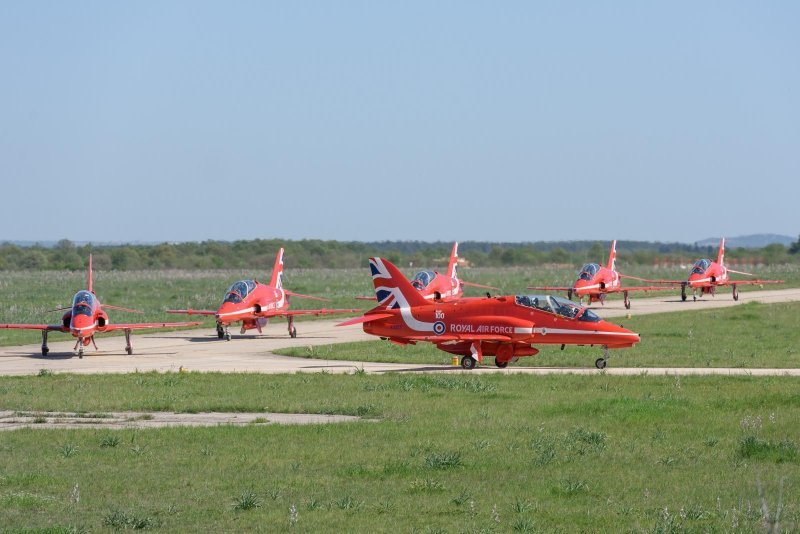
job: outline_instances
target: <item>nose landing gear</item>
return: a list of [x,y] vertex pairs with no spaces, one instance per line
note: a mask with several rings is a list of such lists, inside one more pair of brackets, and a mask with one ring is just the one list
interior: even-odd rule
[[604,345],[603,350],[603,357],[598,358],[595,362],[596,369],[604,369],[607,365],[609,354],[608,347]]

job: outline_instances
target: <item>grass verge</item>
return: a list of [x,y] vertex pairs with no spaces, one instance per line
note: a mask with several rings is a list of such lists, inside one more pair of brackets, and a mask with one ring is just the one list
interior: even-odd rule
[[511,531],[754,531],[776,518],[762,514],[760,492],[773,512],[781,500],[783,528],[800,523],[800,461],[798,457],[800,408],[797,378],[716,377],[463,375],[398,374],[382,375],[293,375],[145,374],[96,376],[59,375],[0,378],[0,403],[5,409],[104,412],[123,410],[213,411],[217,410],[360,413],[380,418],[382,422],[293,427],[262,426],[128,430],[19,430],[0,434],[0,522],[8,532],[30,529],[64,532],[135,528],[187,531],[395,531],[416,532]]

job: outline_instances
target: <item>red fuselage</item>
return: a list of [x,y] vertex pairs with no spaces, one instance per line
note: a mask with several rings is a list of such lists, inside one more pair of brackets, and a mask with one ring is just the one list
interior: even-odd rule
[[573,285],[573,293],[580,298],[588,296],[591,303],[599,300],[601,295],[610,290],[620,287],[620,276],[617,271],[595,264],[587,264],[582,269]]
[[448,301],[461,298],[463,295],[463,290],[462,285],[458,279],[444,275],[435,271],[421,271],[412,278],[411,283],[414,288],[427,300],[437,300]]
[[96,296],[91,292],[83,289],[74,295],[73,300],[72,308],[62,316],[62,320],[65,329],[68,329],[72,336],[83,340],[84,345],[88,345],[93,335],[97,332],[103,332],[105,326],[109,324],[108,316],[102,308],[100,303]]
[[244,330],[256,328],[259,320],[263,320],[263,314],[272,313],[288,310],[289,302],[286,292],[281,288],[277,288],[260,283],[254,280],[243,280],[233,284],[226,294],[222,304],[218,309],[215,316],[219,323],[226,326],[241,320]]
[[695,289],[701,289],[702,293],[710,293],[713,287],[717,285],[724,285],[728,283],[729,277],[728,272],[725,266],[707,259],[701,259],[695,263],[690,274],[687,282],[689,287]]
[[456,354],[467,355],[472,342],[485,336],[482,353],[510,359],[517,356],[533,355],[538,352],[531,344],[603,345],[612,348],[630,347],[639,342],[638,334],[601,319],[590,310],[576,306],[568,301],[545,296],[530,296],[522,295],[491,298],[464,298],[457,301],[435,303],[428,306],[416,306],[412,308],[374,309],[375,313],[391,315],[384,318],[363,323],[363,329],[367,333],[399,342],[410,340],[422,340],[434,343],[442,350]]

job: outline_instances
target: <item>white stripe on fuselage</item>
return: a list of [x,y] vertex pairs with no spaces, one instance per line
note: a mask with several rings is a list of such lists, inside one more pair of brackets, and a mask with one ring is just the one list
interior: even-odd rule
[[83,327],[78,327],[70,326],[70,330],[75,330],[81,332],[85,330],[88,330],[93,329],[98,327],[99,323],[95,321],[95,323],[89,326]]
[[[278,288],[280,295],[280,299],[274,303],[274,308],[268,307],[266,310],[262,307],[262,311],[270,311],[274,310],[277,311],[284,307],[285,301],[285,293],[282,289]],[[253,307],[235,311],[215,314],[220,318],[233,315],[247,313],[255,313],[257,307],[253,306]]]
[[628,336],[636,334],[625,332],[612,332],[593,330],[565,329],[549,328],[543,327],[545,328],[533,328],[533,333],[545,335],[550,334],[567,334],[590,335],[597,335],[595,334],[606,335]]

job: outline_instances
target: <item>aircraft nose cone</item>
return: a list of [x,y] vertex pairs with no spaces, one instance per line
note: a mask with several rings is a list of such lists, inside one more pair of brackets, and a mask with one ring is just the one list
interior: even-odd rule
[[637,333],[615,324],[611,323],[606,323],[606,331],[612,334],[616,339],[616,340],[622,344],[635,344],[640,342],[640,335]]
[[223,319],[228,320],[233,317],[234,317],[238,310],[238,306],[230,302],[226,302],[221,305],[216,314],[216,319]]
[[700,279],[704,276],[703,274],[695,273],[689,275],[688,281],[688,285],[692,286],[696,285]]
[[71,330],[74,335],[83,335],[87,329],[94,325],[91,317],[84,315],[78,315],[72,317],[70,327]]

